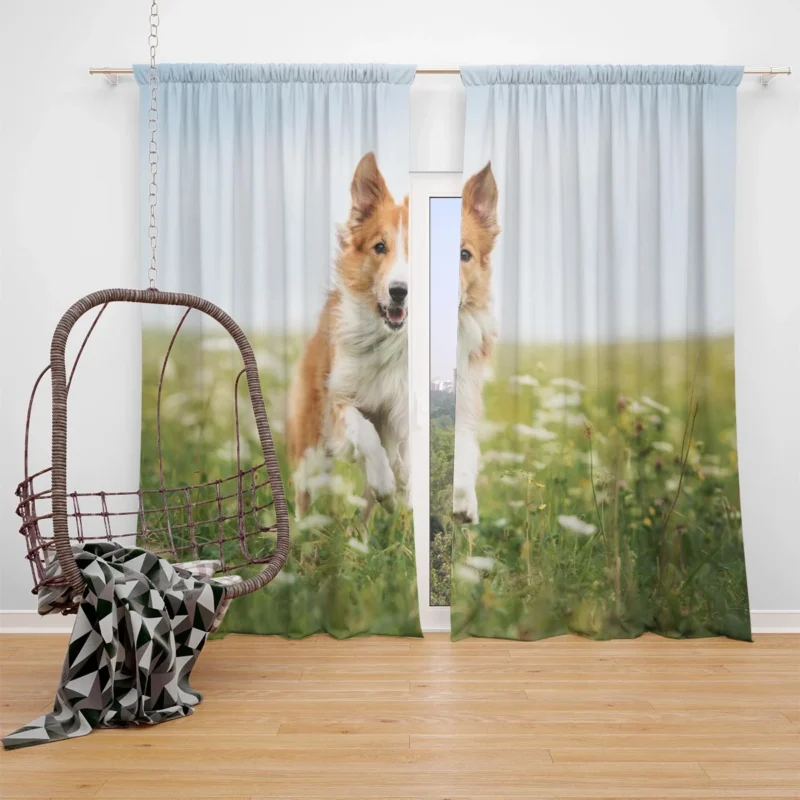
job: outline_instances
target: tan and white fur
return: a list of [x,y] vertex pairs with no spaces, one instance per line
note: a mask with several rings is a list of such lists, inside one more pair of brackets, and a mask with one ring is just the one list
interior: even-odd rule
[[407,311],[409,275],[408,250],[408,197],[396,204],[371,152],[358,163],[351,185],[351,208],[348,221],[340,231],[340,251],[336,263],[334,287],[329,293],[316,330],[295,370],[291,388],[287,431],[290,456],[295,466],[296,513],[299,518],[307,512],[312,497],[303,478],[303,461],[321,450],[327,458],[355,459],[364,470],[369,508],[375,499],[390,511],[395,507],[396,493],[406,491],[409,483],[408,431],[408,350]]
[[485,373],[490,361],[496,336],[496,328],[493,316],[491,288],[492,272],[490,257],[499,229],[496,218],[498,193],[490,162],[485,167],[466,181],[462,194],[462,209],[457,360],[457,386],[454,463],[454,517],[460,522],[475,523],[479,521],[476,487],[480,464],[478,430],[483,414],[482,396]]

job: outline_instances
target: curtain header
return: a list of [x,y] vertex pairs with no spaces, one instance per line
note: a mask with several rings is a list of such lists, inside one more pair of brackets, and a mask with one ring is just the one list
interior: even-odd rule
[[538,65],[518,66],[473,66],[460,68],[464,86],[481,86],[501,84],[533,84],[546,85],[591,84],[647,85],[702,85],[739,86],[743,73],[743,66],[677,65],[594,65],[590,66],[570,65],[558,66]]
[[[350,83],[403,85],[412,83],[415,75],[415,65],[365,64],[345,64],[333,65],[311,64],[162,64],[158,65],[160,83]],[[134,75],[138,85],[148,85],[149,65],[133,65]]]

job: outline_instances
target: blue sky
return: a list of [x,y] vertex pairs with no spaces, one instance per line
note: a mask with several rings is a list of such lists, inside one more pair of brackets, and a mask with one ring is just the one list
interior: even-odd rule
[[459,276],[459,258],[461,203],[461,197],[430,198],[430,367],[432,379],[439,378],[451,380],[456,364],[456,354]]

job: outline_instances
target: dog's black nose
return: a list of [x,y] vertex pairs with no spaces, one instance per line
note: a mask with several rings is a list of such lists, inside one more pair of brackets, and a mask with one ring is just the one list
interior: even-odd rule
[[407,283],[394,283],[389,288],[389,294],[392,300],[397,303],[403,303],[408,294]]

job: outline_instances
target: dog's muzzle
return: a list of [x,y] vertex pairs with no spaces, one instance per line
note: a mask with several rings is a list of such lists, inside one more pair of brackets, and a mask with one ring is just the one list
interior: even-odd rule
[[394,330],[398,330],[402,328],[407,317],[407,312],[406,301],[408,293],[407,283],[398,283],[391,284],[389,288],[390,303],[386,306],[380,303],[378,308],[387,326]]

